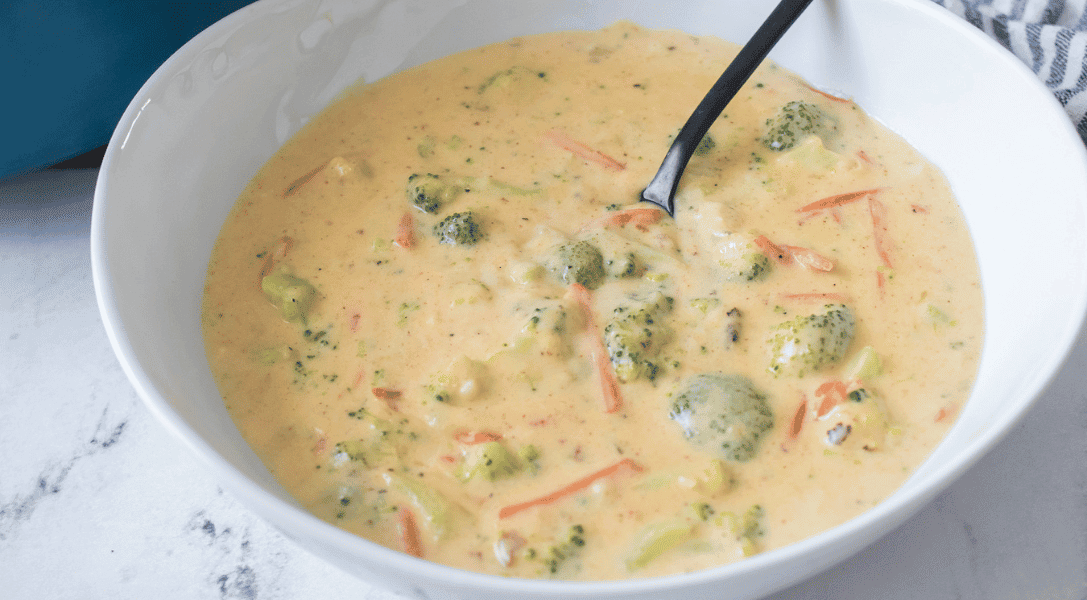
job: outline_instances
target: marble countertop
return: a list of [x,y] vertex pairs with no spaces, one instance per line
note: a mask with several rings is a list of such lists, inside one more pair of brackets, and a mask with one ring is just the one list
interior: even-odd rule
[[[194,458],[153,419],[127,381],[109,346],[96,306],[89,261],[89,227],[96,170],[44,171],[0,181],[0,555],[0,599],[173,599],[208,598],[256,600],[327,598],[381,600],[398,598],[327,565],[288,540],[222,490]],[[1006,599],[1084,600],[1087,587],[1087,334],[1082,334],[1068,362],[1023,421],[980,462],[903,526],[841,565],[775,595],[773,599],[993,600]]]

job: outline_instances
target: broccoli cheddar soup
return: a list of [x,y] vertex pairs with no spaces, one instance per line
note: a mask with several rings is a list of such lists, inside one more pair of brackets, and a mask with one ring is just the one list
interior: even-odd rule
[[762,66],[711,128],[680,182],[675,219],[637,199],[689,112],[733,57],[737,47],[715,39],[619,23],[603,30],[523,37],[454,55],[355,89],[312,120],[263,167],[243,193],[221,232],[208,272],[203,319],[207,353],[222,396],[240,431],[282,485],[318,517],[377,543],[439,563],[502,576],[590,580],[654,576],[717,566],[803,539],[860,514],[893,492],[939,443],[969,394],[982,343],[981,289],[973,249],[960,212],[940,171],[851,101],[827,94],[771,63]]

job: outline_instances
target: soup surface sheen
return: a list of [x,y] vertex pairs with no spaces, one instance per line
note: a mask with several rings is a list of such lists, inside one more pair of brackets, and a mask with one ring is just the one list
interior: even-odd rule
[[285,488],[320,518],[379,543],[448,565],[507,576],[597,580],[660,575],[711,567],[802,539],[866,511],[900,485],[940,440],[969,394],[982,342],[981,290],[971,241],[940,171],[850,101],[823,94],[771,63],[760,68],[710,131],[681,181],[674,221],[638,199],[680,125],[737,51],[723,41],[620,23],[598,32],[570,32],[520,38],[438,60],[353,90],[317,117],[279,151],[248,186],[222,230],[208,273],[203,320],[208,357],[223,397],[242,434]]

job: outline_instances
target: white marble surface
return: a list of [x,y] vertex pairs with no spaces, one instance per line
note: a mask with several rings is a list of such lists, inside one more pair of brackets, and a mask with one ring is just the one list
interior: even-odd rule
[[[88,235],[95,171],[52,171],[0,180],[0,599],[291,599],[298,598],[391,600],[395,597],[339,571],[300,549],[226,494],[148,413],[126,380],[110,348],[97,311],[90,272]],[[776,595],[772,599],[1000,600],[1005,599],[1084,600],[1087,592],[1087,334],[1082,333],[1078,344],[1063,370],[1020,425],[986,457],[906,524],[847,562]]]

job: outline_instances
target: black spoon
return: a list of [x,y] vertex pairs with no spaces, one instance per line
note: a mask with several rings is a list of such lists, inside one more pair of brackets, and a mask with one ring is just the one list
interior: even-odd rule
[[669,215],[674,216],[674,196],[684,170],[694,151],[712,124],[782,36],[813,0],[781,0],[754,35],[740,51],[696,108],[676,137],[657,173],[642,194],[641,200],[654,203],[664,209]]

